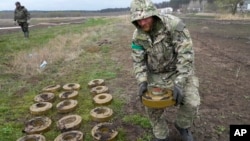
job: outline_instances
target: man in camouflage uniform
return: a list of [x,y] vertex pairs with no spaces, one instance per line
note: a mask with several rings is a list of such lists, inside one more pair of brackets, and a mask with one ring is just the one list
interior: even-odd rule
[[16,8],[14,12],[14,23],[16,23],[17,22],[19,26],[21,26],[25,38],[29,38],[29,32],[28,25],[29,27],[30,14],[27,9],[23,6],[21,6],[20,2],[16,2],[16,4],[15,2]]
[[[150,91],[155,95],[163,93],[166,89],[173,89],[173,96],[176,101],[176,103],[179,107],[175,122],[175,128],[179,131],[183,141],[193,141],[193,139],[190,128],[197,111],[200,104],[200,99],[198,90],[199,84],[198,79],[194,74],[194,52],[192,48],[193,44],[188,30],[183,22],[178,18],[172,15],[160,15],[153,3],[149,0],[133,0],[131,3],[131,22],[136,28],[133,35],[132,44],[132,55],[134,70],[139,86],[139,94],[140,98],[146,91]],[[164,113],[164,109],[158,109],[146,107],[145,108],[151,123],[156,141],[169,141],[169,131]]]

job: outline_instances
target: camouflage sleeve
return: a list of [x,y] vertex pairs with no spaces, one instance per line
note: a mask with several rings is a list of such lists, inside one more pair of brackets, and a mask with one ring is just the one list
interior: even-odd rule
[[174,35],[174,44],[176,45],[176,49],[175,49],[178,55],[177,56],[177,65],[176,63],[177,69],[177,76],[175,80],[175,84],[177,84],[181,86],[183,86],[186,80],[189,75],[193,74],[194,53],[193,49],[193,45],[192,40],[190,36],[190,34],[188,30],[183,22],[179,22],[179,23],[176,28]]
[[140,84],[142,82],[147,81],[147,71],[145,55],[145,51],[143,47],[139,45],[134,42],[133,41],[131,46],[132,50],[132,54],[133,64],[134,71],[138,84]]

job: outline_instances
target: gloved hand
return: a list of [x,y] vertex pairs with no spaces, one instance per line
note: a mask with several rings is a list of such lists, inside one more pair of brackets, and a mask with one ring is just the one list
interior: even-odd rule
[[30,24],[30,20],[27,20],[27,23]]
[[13,21],[13,25],[17,25],[17,22],[15,21]]
[[175,106],[176,104],[176,106],[182,104],[183,98],[184,96],[183,91],[181,87],[175,84],[174,87],[173,93],[173,97],[176,102]]
[[142,102],[142,98],[143,94],[147,91],[147,87],[148,83],[145,81],[141,83],[140,82],[139,89],[139,97],[141,102]]

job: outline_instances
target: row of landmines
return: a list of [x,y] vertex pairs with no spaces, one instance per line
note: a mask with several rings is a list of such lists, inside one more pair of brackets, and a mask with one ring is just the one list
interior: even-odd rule
[[[112,103],[112,95],[108,93],[109,90],[105,83],[103,79],[94,79],[88,83],[88,87],[90,88],[90,92],[93,96],[93,102],[98,106],[90,111],[90,115],[93,121],[97,121],[99,123],[91,129],[91,133],[94,139],[100,141],[110,141],[114,140],[118,133],[114,125],[108,121],[112,118],[113,110],[106,106]],[[32,140],[41,141],[46,141],[46,140],[42,133],[49,131],[52,123],[51,119],[45,116],[52,108],[52,104],[55,99],[55,92],[57,92],[61,89],[61,85],[52,85],[46,87],[42,89],[42,93],[38,94],[34,99],[36,103],[30,106],[30,113],[36,116],[25,123],[25,127],[23,131],[28,134],[16,140],[18,141],[28,141]],[[78,130],[81,126],[82,120],[81,116],[74,114],[70,114],[65,116],[58,120],[56,124],[58,128],[62,133],[56,137],[54,141],[67,141],[71,140],[82,141],[84,140],[84,134]],[[59,95],[60,102],[56,105],[57,113],[69,113],[75,110],[78,104],[76,99],[78,96],[78,91],[80,88],[80,84],[74,83],[65,84],[62,88],[64,90]]]

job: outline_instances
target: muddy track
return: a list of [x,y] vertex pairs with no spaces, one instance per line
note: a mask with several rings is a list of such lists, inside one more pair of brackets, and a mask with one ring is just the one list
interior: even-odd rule
[[[236,57],[231,55],[224,51],[217,48],[216,47],[213,43],[212,45],[211,42],[207,42],[207,41],[200,38],[193,37],[193,40],[195,40],[201,43],[203,48],[207,50],[211,50],[209,51],[214,53],[212,53],[211,52],[212,56],[221,58],[230,59],[227,61],[232,61],[236,63],[238,63],[246,67],[249,67],[250,64],[247,64],[246,60],[241,59],[241,57]],[[207,35],[209,34],[209,36],[213,36],[217,38],[222,38],[230,40],[237,40],[236,37],[229,37],[212,35],[212,34],[208,33]],[[242,40],[238,39],[239,42],[242,42]],[[245,42],[247,38],[244,38],[244,40]],[[196,34],[200,34],[202,33],[198,33]]]

